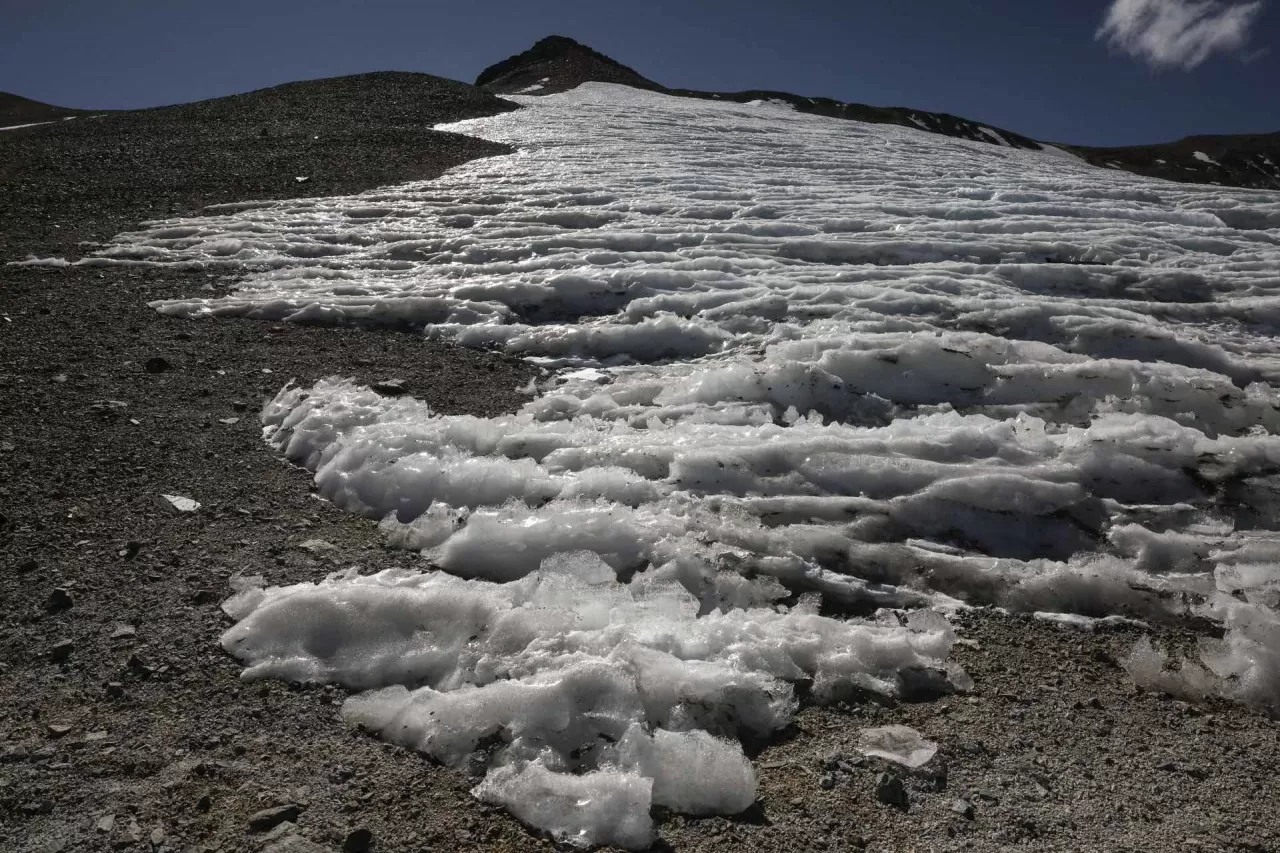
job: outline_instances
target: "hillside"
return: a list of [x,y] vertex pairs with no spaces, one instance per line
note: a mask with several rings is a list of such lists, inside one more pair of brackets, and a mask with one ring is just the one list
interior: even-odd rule
[[[737,92],[709,92],[665,86],[647,78],[635,70],[567,37],[553,36],[540,41],[531,49],[484,69],[475,84],[499,94],[549,94],[568,90],[588,81],[616,83],[685,97],[742,102],[768,100],[785,102],[798,111],[837,118],[910,127],[963,139],[1037,151],[1050,143],[1034,140],[1022,134],[952,115],[898,107],[880,107],[768,90]],[[1052,143],[1056,147],[1068,149],[1095,166],[1129,171],[1148,176],[1189,183],[1218,183],[1226,186],[1280,188],[1280,133],[1246,136],[1218,135],[1195,136],[1175,143],[1109,148]]]
[[827,121],[774,93],[671,93],[592,51],[558,63],[556,42],[532,63],[511,62],[487,84],[524,89],[519,108],[493,91],[418,74],[376,74],[295,84],[199,103],[0,132],[0,798],[0,850],[300,853],[559,851],[598,843],[665,851],[1270,851],[1280,836],[1274,769],[1280,762],[1280,390],[1280,193],[1158,181],[1051,152],[898,125]]
[[[226,97],[175,106],[125,111],[0,133],[0,190],[11,208],[25,211],[23,229],[0,232],[0,253],[10,258],[43,244],[48,251],[80,251],[63,243],[73,234],[103,240],[141,220],[225,202],[352,192],[369,186],[430,176],[474,156],[504,152],[506,148],[431,129],[437,123],[516,109],[515,105],[468,85],[424,74],[385,72],[283,85]],[[362,150],[366,156],[350,158],[350,150]],[[33,244],[31,230],[40,236]]]
[[751,90],[739,92],[710,92],[665,86],[645,77],[633,69],[571,39],[561,36],[552,36],[541,40],[529,50],[486,68],[477,78],[476,85],[499,94],[548,94],[565,91],[589,81],[613,83],[685,97],[746,103],[757,101],[783,101],[800,112],[830,117],[911,127],[974,141],[1038,150],[1040,144],[1018,134],[946,114],[892,107],[876,107],[824,98],[816,98],[769,90]]
[[44,103],[6,92],[0,92],[0,127],[31,123],[51,121],[85,114],[89,111],[66,108]]
[[1171,143],[1125,147],[1098,147],[1068,146],[1070,150],[1097,166],[1107,168],[1118,168],[1138,174],[1184,182],[1215,183],[1230,186],[1280,189],[1280,132],[1267,134],[1241,135],[1197,135]]

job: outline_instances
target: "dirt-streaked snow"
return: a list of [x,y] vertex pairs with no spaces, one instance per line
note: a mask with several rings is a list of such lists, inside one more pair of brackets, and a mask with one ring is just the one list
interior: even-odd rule
[[[1052,154],[966,142],[912,130],[801,115],[775,105],[692,101],[592,83],[561,95],[523,99],[527,109],[447,128],[519,146],[518,154],[465,164],[439,180],[366,193],[230,209],[218,216],[161,222],[121,238],[88,263],[258,267],[231,296],[156,303],[173,316],[239,315],[327,324],[415,325],[429,336],[524,354],[557,371],[519,414],[499,418],[445,417],[338,379],[283,391],[263,412],[268,435],[286,457],[314,471],[321,495],[381,522],[391,542],[421,550],[453,575],[335,576],[310,586],[244,590],[229,609],[240,621],[225,641],[259,675],[332,680],[379,691],[351,700],[347,716],[447,761],[463,762],[489,734],[504,738],[478,794],[571,841],[636,845],[647,839],[650,802],[690,811],[735,811],[752,791],[735,745],[715,739],[785,722],[791,680],[893,692],[924,671],[944,673],[950,634],[939,616],[865,622],[816,615],[805,593],[820,593],[835,612],[966,603],[1161,622],[1196,614],[1222,620],[1228,634],[1177,673],[1162,669],[1162,651],[1141,645],[1128,665],[1140,684],[1278,705],[1280,429],[1280,193],[1163,183]],[[677,779],[667,757],[705,752]],[[588,797],[604,811],[569,807]]]

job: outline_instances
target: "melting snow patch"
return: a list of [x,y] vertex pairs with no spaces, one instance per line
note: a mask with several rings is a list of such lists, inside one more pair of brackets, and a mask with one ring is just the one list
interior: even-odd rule
[[219,206],[212,216],[147,223],[82,263],[255,271],[224,297],[156,302],[165,314],[418,328],[425,337],[520,354],[549,370],[520,412],[495,418],[439,415],[407,394],[387,397],[338,377],[281,392],[263,411],[268,441],[314,475],[319,496],[378,521],[389,543],[421,551],[447,574],[344,575],[288,589],[246,588],[227,604],[240,621],[226,640],[252,676],[338,681],[360,691],[345,713],[383,736],[458,764],[499,736],[480,795],[575,843],[646,844],[650,803],[693,812],[738,810],[754,790],[736,738],[786,723],[795,680],[814,678],[816,697],[965,683],[946,661],[950,629],[934,610],[871,622],[817,615],[908,608],[990,605],[1090,621],[1217,619],[1227,634],[1174,672],[1161,650],[1140,644],[1129,667],[1139,684],[1266,705],[1276,703],[1280,482],[1279,193],[1156,181],[1050,152],[998,149],[910,129],[828,119],[770,105],[691,100],[593,83],[562,94],[520,99],[525,109],[447,127],[515,146],[518,153],[466,163],[438,179],[342,197]]
[[1220,163],[1204,152],[1196,151],[1193,154],[1194,158],[1203,162],[1214,165],[1221,165]]
[[[766,736],[786,726],[797,706],[790,682],[809,678],[819,699],[859,690],[895,695],[906,672],[943,669],[954,635],[945,619],[927,612],[867,621],[823,617],[812,600],[791,608],[772,606],[780,592],[762,584],[756,604],[709,611],[690,589],[699,585],[675,564],[642,571],[623,584],[612,566],[594,552],[553,553],[523,577],[504,583],[394,570],[363,577],[350,570],[318,582],[275,588],[248,581],[223,608],[239,622],[224,634],[223,647],[247,664],[244,677],[337,682],[360,692],[344,704],[345,719],[456,767],[484,761],[490,766],[476,796],[506,805],[521,818],[570,843],[646,847],[653,837],[648,809],[654,804],[691,814],[737,814],[755,801],[755,775],[737,739]],[[483,747],[496,736],[497,750]]]

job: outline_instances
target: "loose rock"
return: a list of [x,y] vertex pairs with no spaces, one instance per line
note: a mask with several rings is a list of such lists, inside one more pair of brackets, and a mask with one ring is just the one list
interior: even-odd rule
[[68,639],[64,639],[57,642],[50,647],[49,654],[50,659],[54,662],[62,662],[68,659],[74,650],[75,646],[74,642]]
[[73,607],[73,599],[67,589],[63,588],[55,588],[50,594],[46,601],[45,608],[48,612],[53,613],[62,611]]
[[875,791],[877,799],[883,803],[905,810],[909,807],[909,803],[907,793],[902,781],[898,776],[887,773],[882,773],[877,777]]
[[248,827],[251,832],[266,832],[285,821],[295,822],[302,809],[294,803],[266,809],[255,813],[249,818]]
[[372,832],[366,828],[357,828],[348,833],[343,845],[343,849],[344,853],[367,853],[373,848],[374,842],[374,837]]

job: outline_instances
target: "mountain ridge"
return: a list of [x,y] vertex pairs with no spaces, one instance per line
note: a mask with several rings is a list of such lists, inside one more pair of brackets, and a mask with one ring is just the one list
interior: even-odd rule
[[28,98],[12,93],[0,91],[0,127],[13,124],[52,121],[63,118],[84,115],[92,111],[62,107]]
[[[0,127],[54,122],[61,118],[106,113],[142,113],[154,110],[188,109],[195,115],[212,106],[232,103],[236,99],[262,99],[278,92],[303,93],[318,86],[344,90],[395,75],[419,76],[434,83],[449,82],[448,98],[467,100],[467,90],[478,95],[543,95],[566,91],[587,82],[606,82],[687,98],[746,103],[763,100],[784,101],[799,112],[835,118],[901,126],[987,144],[1030,150],[1052,147],[1069,152],[1095,166],[1180,182],[1207,183],[1250,188],[1280,189],[1280,132],[1253,134],[1198,134],[1170,142],[1131,146],[1086,146],[1039,140],[1007,129],[950,114],[899,107],[881,107],[824,97],[810,97],[775,90],[755,89],[737,92],[713,92],[664,86],[632,68],[569,37],[554,35],[538,40],[531,48],[486,67],[471,85],[413,72],[374,72],[294,82],[188,103],[128,111],[71,109],[0,91]],[[417,110],[405,111],[420,118]]]
[[478,77],[475,84],[496,94],[544,95],[565,91],[587,82],[618,83],[681,97],[745,102],[768,99],[786,102],[800,112],[842,119],[896,125],[983,143],[1032,150],[1052,147],[1065,150],[1098,167],[1116,169],[1174,181],[1273,189],[1280,188],[1280,133],[1226,135],[1200,134],[1171,142],[1134,146],[1086,146],[1038,140],[1006,129],[949,114],[899,107],[883,107],[770,90],[749,90],[741,92],[710,92],[664,86],[642,75],[638,71],[568,37],[555,35],[539,40],[532,48],[487,67]]

